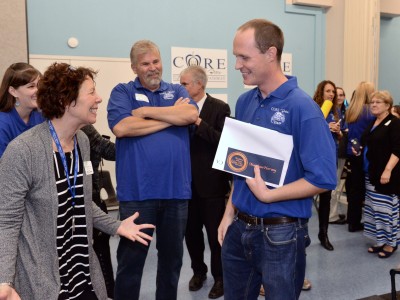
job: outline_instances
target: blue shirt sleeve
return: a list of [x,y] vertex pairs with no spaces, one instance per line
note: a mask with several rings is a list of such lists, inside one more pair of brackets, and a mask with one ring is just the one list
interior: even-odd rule
[[108,114],[107,115],[109,128],[112,130],[114,126],[120,122],[123,119],[127,117],[132,116],[132,110],[134,109],[133,104],[133,99],[130,101],[131,96],[126,85],[122,84],[119,84],[112,90],[108,104],[107,109]]

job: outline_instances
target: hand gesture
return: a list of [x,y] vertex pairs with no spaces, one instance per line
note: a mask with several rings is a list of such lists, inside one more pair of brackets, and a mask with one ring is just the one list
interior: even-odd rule
[[155,227],[154,225],[148,224],[142,224],[138,225],[133,221],[139,217],[139,213],[137,212],[130,217],[122,221],[121,224],[117,230],[117,234],[126,238],[129,239],[134,242],[136,241],[141,243],[147,246],[148,244],[147,240],[151,241],[152,239],[153,238],[149,235],[140,230],[149,228],[154,229]]

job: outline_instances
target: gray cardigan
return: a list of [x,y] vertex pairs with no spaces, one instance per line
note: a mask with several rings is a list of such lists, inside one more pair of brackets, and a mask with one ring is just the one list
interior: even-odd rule
[[[20,135],[9,144],[0,161],[0,282],[14,282],[16,290],[23,300],[28,299],[58,299],[60,287],[58,256],[56,246],[56,224],[58,209],[58,200],[54,170],[52,140],[47,121]],[[111,235],[115,234],[120,223],[101,211],[92,201],[92,180],[91,175],[86,176],[84,171],[83,179],[87,229],[89,244],[89,260],[92,285],[99,300],[108,299],[100,265],[92,247],[93,226],[102,231]],[[77,135],[83,161],[90,161],[90,151],[88,137],[80,130]]]

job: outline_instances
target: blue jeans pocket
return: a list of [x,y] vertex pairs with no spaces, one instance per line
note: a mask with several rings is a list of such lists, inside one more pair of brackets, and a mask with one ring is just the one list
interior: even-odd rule
[[293,224],[277,225],[265,227],[265,237],[270,244],[275,246],[286,245],[293,243],[296,241],[296,225],[294,222]]

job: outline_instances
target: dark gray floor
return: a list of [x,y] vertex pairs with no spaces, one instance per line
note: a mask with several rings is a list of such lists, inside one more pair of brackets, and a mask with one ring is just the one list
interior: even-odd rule
[[[312,242],[307,251],[308,255],[306,277],[312,281],[312,290],[302,292],[300,300],[349,300],[365,298],[370,296],[391,293],[389,270],[399,265],[400,261],[399,251],[387,259],[380,259],[374,254],[368,254],[367,249],[373,242],[365,238],[361,232],[349,233],[346,225],[329,225],[329,236],[335,250],[331,252],[326,250],[320,246],[317,236],[318,230],[318,221],[315,212],[309,223],[309,230]],[[203,288],[196,292],[189,292],[188,283],[192,275],[190,267],[190,260],[185,249],[184,261],[179,284],[178,300],[205,300],[213,283],[212,276],[208,277]],[[155,285],[157,254],[153,243],[150,247],[142,281],[141,300],[151,300],[155,298]],[[118,238],[114,237],[111,241],[112,253],[114,268],[116,265],[115,254]],[[205,254],[207,261],[209,261],[209,249]],[[400,287],[400,276],[398,286]]]

